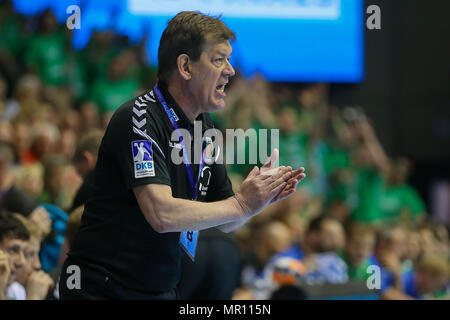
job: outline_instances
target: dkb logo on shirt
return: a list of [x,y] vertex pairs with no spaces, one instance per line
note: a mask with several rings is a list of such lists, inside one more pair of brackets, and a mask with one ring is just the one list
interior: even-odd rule
[[134,166],[135,178],[151,177],[155,175],[152,152],[152,145],[151,141],[143,140],[137,141],[132,141],[132,151],[134,162]]

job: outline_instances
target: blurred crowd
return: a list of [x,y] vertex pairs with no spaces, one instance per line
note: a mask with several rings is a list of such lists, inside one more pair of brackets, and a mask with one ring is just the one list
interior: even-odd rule
[[[267,82],[260,74],[248,79],[238,74],[230,82],[225,109],[212,115],[219,129],[234,128],[279,129],[280,164],[306,168],[307,177],[292,197],[268,208],[236,232],[235,239],[240,258],[239,275],[233,293],[233,299],[307,298],[307,286],[356,282],[373,283],[382,299],[449,299],[449,239],[447,226],[434,222],[420,196],[407,181],[413,165],[407,158],[389,158],[378,140],[374,126],[361,108],[331,106],[328,101],[329,85],[320,83],[287,85]],[[81,219],[103,133],[113,112],[124,102],[151,88],[156,80],[156,72],[149,64],[145,49],[146,38],[137,46],[130,45],[125,38],[109,32],[94,32],[88,46],[79,52],[70,47],[71,32],[57,23],[51,11],[29,19],[14,13],[9,1],[0,4],[0,299],[57,299],[59,271]],[[255,164],[241,165],[228,165],[228,171],[236,189]],[[371,276],[380,270],[380,280]],[[248,144],[244,147],[248,158],[250,148]],[[271,138],[258,135],[258,140]]]

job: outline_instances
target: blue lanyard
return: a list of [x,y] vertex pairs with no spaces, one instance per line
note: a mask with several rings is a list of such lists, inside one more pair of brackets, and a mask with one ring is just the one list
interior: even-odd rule
[[192,200],[197,200],[197,187],[199,183],[201,175],[202,170],[204,166],[203,150],[201,156],[201,160],[197,180],[195,183],[194,181],[192,169],[190,165],[183,138],[179,131],[179,128],[177,124],[174,120],[169,108],[164,98],[159,89],[157,83],[154,88],[154,91],[159,101],[163,107],[177,134],[179,138],[180,143],[182,147],[184,160],[185,165],[191,187],[192,196]]

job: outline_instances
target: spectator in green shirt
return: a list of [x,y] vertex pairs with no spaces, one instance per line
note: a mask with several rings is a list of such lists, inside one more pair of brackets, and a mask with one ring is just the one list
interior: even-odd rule
[[346,245],[342,257],[347,265],[349,280],[366,281],[370,273],[367,272],[367,268],[371,265],[371,255],[373,254],[375,245],[375,232],[370,226],[359,223],[353,223],[346,229]]
[[56,19],[51,11],[47,10],[39,19],[39,30],[31,39],[25,58],[25,60],[29,68],[37,73],[42,81],[47,85],[59,87],[67,85],[67,57],[68,51],[66,45],[67,45],[65,36],[63,32],[59,30]]
[[128,100],[135,96],[140,88],[140,84],[137,79],[129,77],[128,73],[128,69],[133,59],[133,54],[129,51],[124,51],[113,59],[112,59],[108,70],[108,74],[106,77],[100,75],[94,84],[91,99],[98,105],[100,113],[113,113],[117,107],[121,105]]
[[381,198],[380,204],[383,215],[383,220],[387,222],[401,220],[407,223],[416,223],[421,221],[425,216],[426,209],[423,201],[415,189],[410,186],[406,183],[407,177],[410,169],[409,160],[401,158],[392,162],[390,171],[386,179],[386,187]]

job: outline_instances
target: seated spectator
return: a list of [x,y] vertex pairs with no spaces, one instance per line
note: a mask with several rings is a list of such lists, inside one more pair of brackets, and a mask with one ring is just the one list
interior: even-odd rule
[[84,206],[80,206],[71,212],[69,214],[65,231],[63,242],[60,248],[58,261],[56,265],[48,273],[56,284],[56,286],[50,299],[59,299],[59,291],[58,284],[62,266],[65,260],[73,242],[75,235],[81,223],[82,215],[84,210]]
[[274,255],[265,266],[264,271],[267,281],[272,281],[270,286],[273,290],[281,285],[289,285],[298,284],[306,282],[307,284],[342,283],[348,281],[347,268],[345,263],[338,254],[345,244],[345,234],[342,226],[337,220],[321,215],[311,221],[305,235],[304,243],[298,243]]
[[44,184],[44,169],[41,163],[38,163],[26,165],[21,166],[20,170],[18,170],[19,174],[19,177],[17,182],[18,186],[30,194],[34,198],[39,197],[43,190]]
[[16,212],[26,216],[28,216],[37,205],[36,201],[25,191],[18,187],[13,170],[14,153],[10,144],[2,141],[0,141],[0,209],[4,209],[11,212]]
[[95,103],[89,101],[85,101],[80,104],[78,109],[80,120],[80,132],[89,132],[100,127],[100,121],[99,112],[98,108]]
[[[14,98],[13,103],[17,104],[17,112],[12,120],[16,125],[19,124],[25,125],[27,129],[42,121],[49,121],[54,123],[55,115],[54,111],[51,105],[45,102],[44,103],[42,84],[40,78],[33,74],[25,74],[20,77],[14,91]],[[25,154],[23,150],[20,154],[22,163],[34,160],[33,158],[29,159],[29,155]],[[21,130],[26,131],[23,127]],[[29,141],[29,136],[26,137]]]
[[306,253],[304,260],[304,263],[307,270],[305,277],[306,283],[311,284],[336,283],[343,283],[348,281],[347,270],[346,264],[338,255],[345,246],[345,233],[342,225],[338,220],[328,217],[323,216],[315,219],[317,219],[314,223],[318,224],[317,242],[315,248],[311,247]]
[[28,231],[21,221],[12,214],[7,212],[0,212],[0,300],[6,300],[6,291],[9,285],[11,285],[16,279],[16,275],[19,270],[24,267],[25,263],[24,251],[30,236]]
[[369,266],[373,264],[371,257],[373,254],[375,246],[375,234],[372,227],[357,223],[353,223],[347,229],[346,246],[342,256],[347,265],[349,280],[366,281],[370,275],[367,271]]
[[243,286],[246,287],[251,288],[253,297],[259,299],[267,299],[272,289],[273,284],[272,279],[272,271],[268,264],[273,256],[289,247],[291,243],[291,239],[288,227],[282,223],[277,221],[273,221],[258,227],[255,235],[253,239],[253,250],[243,263],[243,267],[241,273],[241,281]]
[[89,132],[80,139],[77,146],[73,159],[74,165],[79,175],[83,178],[83,182],[81,186],[78,190],[73,201],[72,206],[69,212],[80,206],[85,204],[88,199],[91,192],[91,184],[93,183],[94,175],[93,169],[95,168],[97,162],[98,150],[100,146],[103,135],[101,130],[96,129]]
[[407,233],[406,244],[406,250],[403,263],[402,264],[403,272],[408,272],[414,269],[417,265],[422,254],[422,250],[420,240],[420,236],[417,231],[413,230],[409,230]]
[[65,231],[63,244],[62,244],[59,257],[58,262],[57,268],[61,268],[66,258],[66,255],[69,251],[74,240],[77,231],[81,223],[82,216],[84,211],[84,205],[83,205],[76,208],[72,211],[69,214]]
[[44,190],[38,199],[40,203],[50,203],[55,205],[66,211],[71,207],[76,190],[78,189],[81,183],[81,179],[75,171],[72,165],[60,154],[48,154],[44,160]]
[[392,287],[402,291],[402,258],[406,252],[406,248],[404,244],[406,233],[401,227],[385,227],[377,232],[374,254],[371,258],[372,264],[380,267],[381,273],[381,289],[380,293],[383,294],[388,289]]
[[46,273],[41,270],[41,265],[39,257],[40,243],[42,239],[42,232],[37,225],[28,219],[19,215],[15,216],[24,224],[30,234],[30,238],[27,242],[24,250],[25,262],[24,267],[19,269],[16,273],[16,281],[10,285],[7,291],[7,295],[8,299],[21,300],[44,300],[47,296],[50,289],[54,286],[54,282]]
[[39,206],[47,211],[51,220],[51,233],[46,237],[42,243],[42,247],[39,254],[41,261],[42,265],[42,269],[47,272],[54,268],[57,265],[60,253],[61,248],[64,241],[64,236],[66,228],[68,218],[68,214],[55,205],[46,203]]
[[47,154],[55,152],[57,147],[58,142],[61,136],[58,128],[54,125],[50,123],[40,122],[40,123],[33,125],[31,129],[31,144],[29,150],[24,154],[22,160],[21,158],[23,164],[33,164],[42,161]]
[[386,188],[383,195],[380,200],[380,204],[382,212],[382,219],[384,222],[403,221],[408,224],[417,224],[424,220],[426,213],[425,204],[415,189],[406,184],[411,165],[408,160],[403,158],[399,158],[392,161],[385,178],[386,180]]
[[287,249],[274,256],[273,259],[284,257],[291,257],[302,261],[306,255],[328,252],[338,252],[345,246],[345,235],[344,230],[340,222],[335,219],[320,215],[310,221],[304,236],[304,241],[300,241],[300,239],[294,239],[295,244],[294,244]]
[[[65,129],[61,131],[61,136],[59,140],[58,150],[60,154],[62,154],[69,162],[73,157],[75,152],[77,139],[77,136],[74,129]],[[79,114],[75,112],[76,117]]]
[[305,277],[305,282],[310,285],[319,285],[327,283],[344,283],[348,281],[348,277],[347,266],[340,256],[333,252],[327,252],[313,255],[306,258],[304,263],[307,270]]
[[97,75],[97,79],[93,85],[91,99],[98,105],[100,113],[107,113],[112,114],[117,107],[133,97],[136,93],[140,86],[136,80],[129,76],[129,67],[133,60],[132,54],[128,51],[125,50],[113,58],[110,62],[107,75]]
[[66,40],[63,32],[59,29],[56,18],[49,8],[39,18],[39,23],[37,32],[32,38],[25,56],[26,61],[29,69],[36,72],[45,84],[60,87],[67,84],[67,69],[66,65],[67,59]]
[[446,258],[435,255],[427,255],[422,258],[417,268],[417,271],[408,272],[403,275],[403,289],[391,288],[386,291],[383,296],[384,299],[394,300],[403,299],[427,299],[444,298],[449,299],[450,297],[448,290],[449,272],[449,264]]

